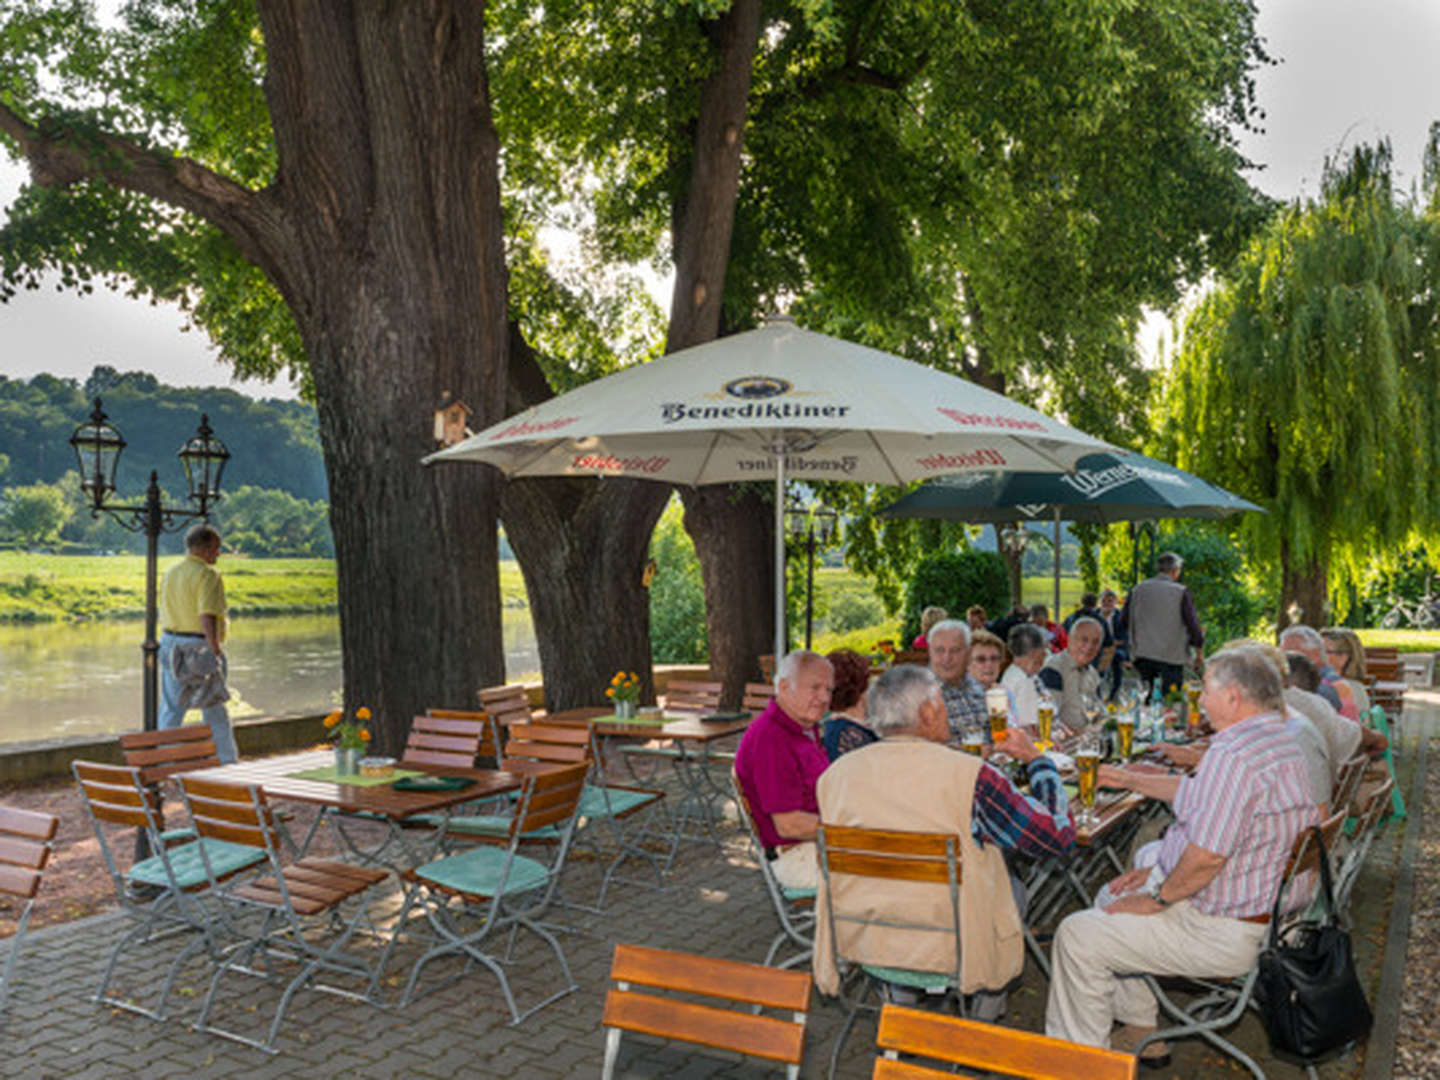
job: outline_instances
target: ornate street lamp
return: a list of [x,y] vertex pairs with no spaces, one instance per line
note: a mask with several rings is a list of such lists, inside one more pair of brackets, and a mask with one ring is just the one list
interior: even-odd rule
[[822,548],[828,545],[835,533],[837,515],[834,510],[819,504],[806,506],[793,501],[786,509],[786,522],[792,536],[805,543],[807,554],[807,581],[805,631],[805,647],[808,651],[812,645],[815,553],[818,544]]
[[194,509],[162,506],[157,473],[152,470],[144,501],[141,505],[113,505],[106,499],[116,491],[115,478],[120,455],[127,444],[118,430],[109,423],[98,397],[88,421],[77,427],[69,442],[76,454],[83,489],[95,518],[107,513],[128,531],[145,533],[147,541],[146,584],[146,635],[143,644],[143,728],[149,732],[157,728],[158,708],[157,574],[158,536],[178,531],[195,519],[207,519],[212,505],[220,499],[221,474],[231,454],[208,426],[208,418],[203,413],[197,433],[183,445],[177,455],[185,469],[189,499],[196,504]]

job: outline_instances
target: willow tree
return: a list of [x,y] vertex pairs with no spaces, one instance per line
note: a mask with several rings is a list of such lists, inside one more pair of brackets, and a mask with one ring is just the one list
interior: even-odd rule
[[1181,465],[1246,496],[1270,512],[1244,516],[1241,528],[1259,564],[1279,567],[1280,614],[1297,604],[1307,621],[1325,620],[1327,589],[1355,579],[1367,561],[1420,535],[1434,536],[1440,519],[1440,485],[1433,473],[1440,446],[1440,323],[1436,323],[1440,295],[1440,129],[1436,125],[1427,148],[1423,200],[1403,199],[1394,189],[1389,144],[1359,148],[1341,162],[1327,161],[1319,198],[1297,202],[1280,213],[1190,313],[1161,405],[1160,444]]

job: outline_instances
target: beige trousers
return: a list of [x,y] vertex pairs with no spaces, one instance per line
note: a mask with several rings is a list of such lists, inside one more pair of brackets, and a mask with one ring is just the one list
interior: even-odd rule
[[1111,899],[1103,889],[1094,907],[1070,915],[1060,923],[1052,948],[1052,975],[1046,1012],[1046,1035],[1092,1046],[1107,1047],[1114,1021],[1144,1027],[1156,1027],[1158,1004],[1138,973],[1223,978],[1244,975],[1255,962],[1268,928],[1263,925],[1203,914],[1183,900],[1155,915],[1107,914],[1100,908]]
[[820,877],[817,843],[809,840],[779,850],[777,856],[770,864],[776,880],[784,887],[795,889],[818,889]]

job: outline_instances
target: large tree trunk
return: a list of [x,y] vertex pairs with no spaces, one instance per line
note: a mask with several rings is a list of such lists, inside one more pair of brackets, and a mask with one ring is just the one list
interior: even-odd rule
[[1296,556],[1287,541],[1281,540],[1281,570],[1282,576],[1277,625],[1280,629],[1297,622],[1317,628],[1326,625],[1328,618],[1327,567],[1317,558],[1301,559]]
[[473,704],[475,689],[503,677],[497,559],[496,480],[489,470],[465,465],[425,470],[419,459],[433,448],[432,414],[445,390],[469,404],[478,427],[503,417],[506,346],[506,282],[498,176],[498,139],[492,123],[484,64],[484,5],[436,0],[423,4],[361,5],[315,0],[304,5],[260,3],[270,65],[265,83],[282,167],[276,189],[291,207],[294,235],[277,282],[297,320],[310,358],[329,480],[338,572],[346,704],[373,708],[382,749],[399,750],[412,717],[429,705]]
[[[997,550],[1005,562],[1009,579],[1011,606],[1017,605],[1023,602],[1023,566],[1024,548],[1016,549],[1005,543],[1002,533],[1005,526],[998,524],[993,526],[995,531]],[[1010,527],[1017,529],[1024,529],[1023,523],[1015,522]],[[957,617],[959,613],[952,613]]]
[[[676,271],[666,349],[671,352],[713,340],[720,334],[723,293],[737,198],[746,109],[760,25],[760,0],[735,0],[727,14],[708,27],[717,55],[717,66],[703,87],[685,196],[672,213]],[[685,526],[696,547],[705,583],[710,668],[723,684],[722,705],[738,706],[746,679],[758,673],[758,655],[773,647],[773,565],[767,540],[771,535],[769,506],[750,495],[729,487],[684,490]]]

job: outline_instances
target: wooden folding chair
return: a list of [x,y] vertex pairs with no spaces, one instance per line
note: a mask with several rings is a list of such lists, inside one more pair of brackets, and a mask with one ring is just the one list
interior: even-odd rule
[[[843,1047],[860,1009],[875,1008],[864,1001],[870,989],[880,983],[903,986],[926,993],[954,992],[962,1014],[966,1004],[961,975],[960,892],[962,877],[959,836],[953,833],[929,833],[834,826],[822,822],[817,829],[817,844],[825,895],[826,927],[835,963],[855,959],[846,953],[838,928],[841,923],[854,927],[873,925],[951,935],[955,969],[943,972],[883,967],[857,960],[853,966],[861,983],[858,993],[851,993],[842,982],[840,997],[848,1012],[834,1043],[828,1075],[834,1076]],[[868,901],[851,906],[844,887],[846,877],[922,883],[948,887],[950,919],[946,925],[915,922],[893,913],[876,911]]]
[[753,857],[757,860],[764,883],[781,928],[769,947],[763,962],[768,967],[787,943],[800,950],[779,967],[788,968],[809,963],[813,955],[815,924],[814,902],[817,890],[813,888],[794,888],[783,886],[775,876],[754,824],[753,813],[737,774],[731,769],[731,786],[740,822],[745,831]]
[[30,920],[36,895],[53,849],[52,843],[58,829],[59,818],[52,814],[0,805],[0,892],[24,901],[15,932],[11,938],[0,978],[0,1012],[4,1009],[12,985],[20,947]]
[[1341,763],[1333,785],[1330,806],[1331,812],[1347,811],[1362,781],[1364,772],[1368,763],[1368,758],[1365,754],[1356,752],[1352,757]]
[[745,684],[742,706],[744,710],[757,714],[761,712],[770,705],[775,695],[775,688],[773,683],[767,682],[754,683],[750,682]]
[[1361,716],[1362,723],[1368,721],[1369,726],[1386,738],[1386,748],[1382,754],[1389,777],[1392,782],[1390,794],[1392,814],[1398,820],[1405,820],[1406,810],[1404,801],[1399,790],[1394,763],[1394,736],[1387,711],[1382,705],[1375,705],[1365,714]]
[[426,710],[427,716],[439,719],[467,722],[467,726],[462,731],[469,732],[468,724],[479,724],[480,739],[476,757],[480,760],[484,767],[497,766],[501,753],[500,729],[491,714],[483,710],[466,710],[436,707],[431,707]]
[[[1169,980],[1195,993],[1184,1008],[1174,1000],[1154,976],[1142,973],[1162,1012],[1177,1023],[1172,1027],[1158,1029],[1135,1047],[1136,1057],[1151,1042],[1166,1042],[1197,1035],[1247,1068],[1257,1080],[1265,1080],[1265,1072],[1248,1054],[1220,1034],[1238,1021],[1250,1006],[1258,976],[1258,960],[1244,976],[1223,980],[1188,978]],[[1284,920],[1306,909],[1308,904],[1285,904],[1293,883],[1302,876],[1318,869],[1320,850],[1313,842],[1311,829],[1306,828],[1295,839],[1276,893]],[[1346,818],[1346,810],[1340,809],[1318,826],[1327,851],[1332,851]]]
[[[157,809],[163,808],[162,782],[181,773],[221,765],[210,725],[200,724],[153,731],[136,731],[121,733],[118,738],[124,764],[140,770],[141,782],[156,791]],[[195,832],[187,826],[161,832],[161,838],[167,845],[194,839]]]
[[[785,1065],[788,1080],[798,1080],[813,984],[808,972],[793,972],[752,964],[626,944],[616,944],[610,976],[615,985],[608,991],[602,1022],[607,1032],[602,1080],[613,1078],[623,1032],[628,1031],[739,1053]],[[633,985],[717,999],[728,1004],[741,1004],[791,1013],[787,1019],[634,991]]]
[[952,1080],[954,1069],[942,1069],[898,1059],[900,1054],[931,1058],[949,1065],[1035,1080],[1136,1080],[1139,1060],[1129,1053],[1090,1047],[1042,1035],[886,1003],[881,1012],[877,1044],[884,1055],[875,1061],[872,1080]]
[[510,725],[534,719],[525,688],[518,684],[504,684],[481,689],[476,695],[481,708],[490,718],[495,731],[499,733],[508,729]]
[[[363,930],[379,937],[366,912],[362,894],[388,877],[385,871],[311,857],[283,863],[265,795],[259,786],[221,782],[180,775],[179,786],[202,845],[218,845],[250,851],[269,873],[221,891],[222,869],[202,846],[201,859],[213,890],[234,915],[261,913],[261,920],[235,918],[226,920],[226,933],[240,940],[214,972],[196,1026],[202,1030],[273,1053],[284,1016],[295,993],[323,971],[352,975],[364,981],[364,993],[313,982],[313,987],[357,1001],[372,1001],[370,993],[378,978],[378,969],[346,948],[356,933]],[[221,981],[231,972],[251,973],[256,958],[264,956],[266,978],[273,978],[272,958],[298,960],[301,970],[286,984],[265,1038],[260,1039],[210,1023]],[[344,916],[341,908],[353,901],[351,914]]]
[[666,712],[705,714],[713,713],[719,710],[722,686],[719,681],[671,680],[667,686],[663,701],[663,705]]
[[1351,806],[1355,815],[1352,819],[1353,827],[1346,846],[1337,861],[1334,890],[1337,910],[1342,913],[1348,910],[1349,899],[1372,844],[1385,818],[1395,786],[1395,779],[1389,778],[1380,785],[1366,792],[1362,791]]
[[[414,964],[401,1001],[402,1007],[414,1000],[421,972],[430,962],[448,955],[466,959],[462,969],[429,989],[433,990],[464,974],[477,962],[497,976],[514,1024],[553,1001],[577,989],[559,942],[538,920],[551,903],[567,857],[588,766],[584,763],[533,774],[526,779],[516,811],[510,819],[505,847],[481,845],[418,867],[401,875],[407,889],[394,932],[376,969],[372,992],[416,905],[421,907],[437,941]],[[564,987],[521,1014],[501,963],[481,946],[498,929],[512,930],[510,947],[519,928],[528,929],[551,947],[564,979]],[[551,827],[560,833],[550,864],[518,854],[523,836]],[[468,932],[460,924],[466,918],[479,924]]]
[[[160,840],[163,823],[155,790],[144,783],[139,768],[76,761],[71,765],[120,906],[135,925],[114,944],[94,1000],[159,1020],[166,1019],[168,1001],[182,965],[201,951],[218,957],[218,937],[223,925],[223,912],[206,909],[203,901],[213,879],[222,881],[251,869],[264,860],[263,852],[222,840],[196,839],[168,846]],[[180,932],[196,935],[172,961],[153,1009],[109,992],[120,959],[130,949],[166,939]],[[136,828],[145,833],[154,854],[123,869],[118,856]]]

